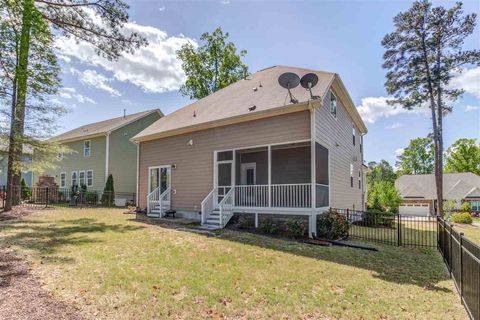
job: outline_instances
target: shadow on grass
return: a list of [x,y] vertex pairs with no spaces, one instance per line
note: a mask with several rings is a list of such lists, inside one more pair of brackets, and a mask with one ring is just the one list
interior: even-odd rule
[[[453,290],[439,286],[439,282],[450,279],[442,260],[435,248],[409,248],[358,240],[351,240],[352,243],[368,244],[378,249],[377,252],[358,249],[334,246],[328,247],[316,246],[292,239],[276,236],[271,236],[245,230],[226,229],[210,232],[200,233],[200,235],[207,236],[215,235],[218,239],[266,249],[279,251],[290,254],[334,263],[362,269],[372,271],[372,276],[385,281],[400,284],[415,285],[428,290],[448,292]],[[195,234],[199,234],[197,225],[191,225],[191,230],[185,229],[188,225],[181,223],[177,224],[173,221],[167,221],[147,219],[138,222],[155,225],[163,228],[176,229],[180,232],[189,232]],[[352,273],[346,273],[344,277],[357,277],[353,269]],[[429,230],[427,236],[433,237]]]
[[144,228],[141,226],[128,226],[121,224],[107,224],[102,222],[98,222],[94,219],[90,218],[81,218],[72,220],[58,220],[53,223],[36,220],[23,220],[19,219],[6,221],[0,225],[0,233],[8,232],[6,236],[0,237],[0,245],[6,246],[13,245],[21,247],[29,250],[33,250],[41,256],[43,261],[51,262],[70,263],[74,262],[72,259],[54,255],[59,248],[69,245],[78,246],[99,242],[101,241],[89,236],[95,234],[109,232],[124,233]]

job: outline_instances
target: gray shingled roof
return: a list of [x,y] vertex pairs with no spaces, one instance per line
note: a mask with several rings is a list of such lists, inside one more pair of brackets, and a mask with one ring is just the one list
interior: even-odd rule
[[[436,199],[436,193],[435,178],[434,174],[427,174],[423,175],[403,175],[396,180],[395,185],[403,198],[415,198]],[[480,192],[480,176],[473,173],[448,173],[444,175],[443,191],[445,200],[459,200],[464,198],[471,194]]]
[[124,118],[123,116],[110,119],[98,122],[87,124],[71,130],[51,138],[52,141],[73,141],[97,135],[104,134],[111,131],[115,130],[135,121],[140,119],[152,113],[157,112],[162,116],[164,116],[158,108],[127,115]]
[[[286,90],[278,84],[278,77],[285,72],[293,72],[301,77],[308,73],[314,73],[318,76],[319,80],[316,86],[312,88],[313,95],[323,97],[335,79],[341,83],[339,76],[335,73],[283,66],[274,66],[259,71],[214,93],[163,117],[134,137],[133,140],[142,141],[175,134],[190,127],[194,132],[196,128],[228,119],[236,119],[246,115],[250,116],[296,105],[291,103]],[[299,104],[308,102],[311,98],[309,92],[300,85],[291,90]],[[352,102],[351,105],[346,106],[348,112],[352,113],[352,117],[361,131],[366,132],[366,128]]]

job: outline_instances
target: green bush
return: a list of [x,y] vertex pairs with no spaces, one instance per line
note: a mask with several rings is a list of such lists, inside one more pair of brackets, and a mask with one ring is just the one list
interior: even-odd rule
[[268,234],[276,234],[280,232],[280,228],[276,222],[272,219],[270,218],[266,218],[268,219],[263,220],[261,224],[260,225],[260,229],[264,232]]
[[350,227],[350,223],[345,216],[335,211],[330,211],[328,212],[317,216],[317,237],[333,240],[344,238],[348,236],[348,231]]
[[252,219],[247,216],[243,215],[240,215],[237,220],[236,224],[235,224],[237,228],[242,229],[249,229],[255,226],[254,225],[252,222]]
[[472,210],[471,206],[469,202],[463,202],[460,208],[460,209],[462,212],[471,213],[472,211]]
[[102,205],[111,207],[114,203],[115,194],[114,189],[114,185],[113,176],[110,174],[107,179],[103,194],[102,195],[101,201]]
[[457,213],[452,215],[451,217],[451,221],[456,223],[467,224],[472,224],[473,221],[471,213],[467,212],[460,212],[462,213]]
[[23,177],[21,180],[21,199],[24,200],[30,199],[32,194],[30,189],[26,183],[25,179]]
[[93,191],[87,191],[85,194],[85,199],[88,204],[97,204],[98,202],[98,196],[97,192]]
[[295,238],[302,238],[306,237],[308,231],[308,227],[303,221],[294,219],[289,219],[285,224],[285,230],[288,236]]
[[368,211],[364,213],[363,218],[361,224],[363,226],[374,227],[378,227],[382,226],[385,227],[389,227],[389,228],[393,226],[395,219],[395,214],[391,212],[385,212],[381,210],[375,209],[369,209]]

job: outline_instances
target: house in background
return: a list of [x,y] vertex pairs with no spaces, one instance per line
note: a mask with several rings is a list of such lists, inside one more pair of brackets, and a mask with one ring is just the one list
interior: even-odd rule
[[[437,206],[436,186],[434,174],[425,174],[423,175],[404,175],[398,178],[395,183],[396,188],[400,191],[401,196],[403,200],[399,208],[399,214],[422,215],[435,215]],[[480,211],[480,176],[473,173],[468,172],[466,173],[445,173],[443,177],[443,193],[444,200],[451,200],[459,203],[467,201],[471,204],[472,210],[476,211]]]
[[[309,221],[310,233],[316,231],[316,215],[330,207],[363,209],[363,198],[364,186],[362,138],[367,130],[339,76],[333,73],[281,66],[275,66],[260,71],[166,116],[160,119],[132,139],[139,144],[138,193],[138,204],[151,216],[163,216],[166,209],[172,209],[182,216],[201,220],[202,225],[211,228],[223,228],[234,214],[254,213],[256,226],[259,219],[268,216],[298,216]],[[290,90],[296,100],[291,100],[287,90],[279,85],[279,75],[290,71],[301,77],[311,72],[318,76],[318,82],[312,89],[312,93],[300,86]]]
[[[163,115],[159,109],[154,109],[107,120],[84,125],[59,135],[51,139],[67,146],[74,152],[67,154],[59,154],[55,169],[47,171],[42,175],[54,177],[57,185],[61,188],[68,188],[85,185],[88,190],[103,191],[109,173],[113,175],[115,192],[128,193],[134,194],[136,189],[137,146],[129,140],[138,133],[162,117]],[[125,199],[129,201],[134,199]]]
[[[8,138],[3,138],[3,136],[0,140],[0,188],[7,185],[7,180],[8,158]],[[25,181],[30,188],[32,185],[34,175],[32,171],[22,171],[21,176]],[[23,161],[27,163],[31,161],[32,155],[32,150],[24,146],[23,151]]]

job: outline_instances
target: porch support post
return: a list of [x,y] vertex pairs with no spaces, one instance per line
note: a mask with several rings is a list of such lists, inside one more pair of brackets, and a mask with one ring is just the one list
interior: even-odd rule
[[271,181],[271,145],[268,145],[268,207],[271,207],[271,203],[272,197],[271,192],[272,194]]
[[315,108],[314,110],[312,106],[310,110],[311,120],[311,207],[313,212],[315,212],[316,206],[316,173],[315,144]]
[[258,228],[258,212],[256,212],[255,215],[255,228]]

